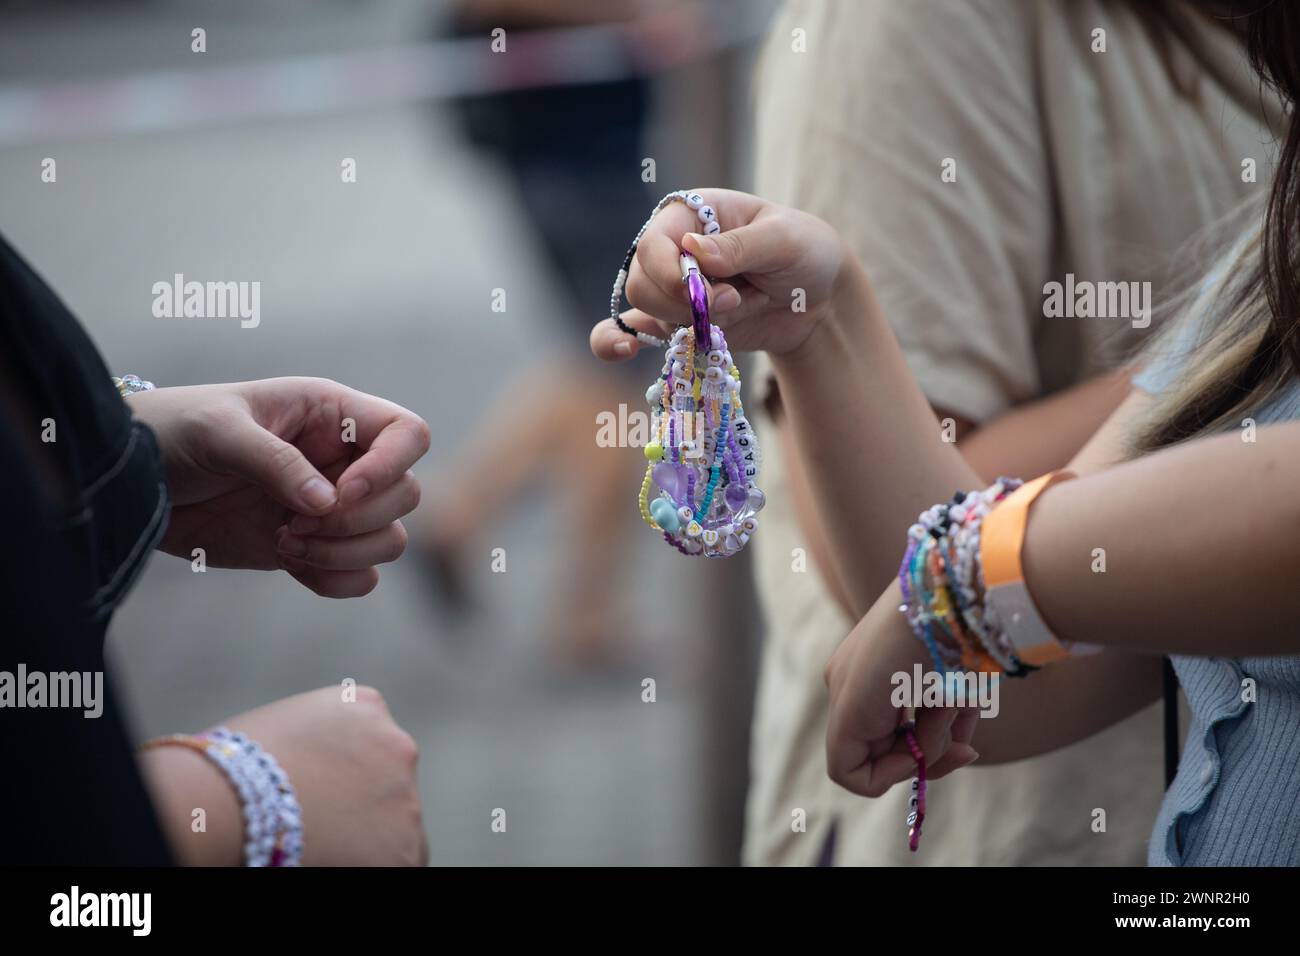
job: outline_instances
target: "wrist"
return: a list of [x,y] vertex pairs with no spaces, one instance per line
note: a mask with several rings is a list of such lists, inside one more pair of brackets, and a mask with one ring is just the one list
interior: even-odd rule
[[862,350],[871,348],[870,337],[878,322],[879,311],[875,303],[866,274],[858,260],[846,247],[829,296],[809,314],[810,330],[797,346],[788,351],[770,355],[775,369],[790,372],[810,371],[816,374],[824,371],[823,361],[832,356],[850,357],[865,354]]
[[233,788],[218,768],[196,751],[181,747],[167,746],[147,750],[138,755],[139,766],[151,796],[160,825],[178,863],[189,866],[238,866],[241,860],[242,846],[242,823],[239,800]]

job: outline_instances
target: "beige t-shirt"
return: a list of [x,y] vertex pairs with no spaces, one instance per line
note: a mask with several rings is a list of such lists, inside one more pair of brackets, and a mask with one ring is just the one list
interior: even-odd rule
[[[1151,281],[1154,303],[1173,292],[1168,276],[1177,247],[1265,187],[1280,107],[1262,94],[1237,41],[1219,26],[1197,17],[1167,35],[1174,71],[1199,75],[1197,97],[1181,97],[1152,37],[1128,3],[1084,0],[790,0],[773,27],[757,80],[757,193],[819,215],[837,227],[860,257],[921,385],[933,404],[979,422],[1111,366],[1147,333],[1136,309],[1115,318],[1045,316],[1046,283]],[[745,860],[754,864],[808,864],[818,859],[833,819],[837,821],[836,862],[848,864],[1140,864],[1163,790],[1161,725],[1158,706],[1056,754],[1001,767],[972,767],[932,785],[922,852],[908,854],[905,838],[906,787],[871,802],[838,789],[825,775],[823,665],[851,626],[810,566],[804,573],[795,550],[806,546],[793,514],[778,443],[768,440],[762,482],[770,500],[753,546],[767,626],[753,733]],[[1260,183],[1244,181],[1252,159]]]

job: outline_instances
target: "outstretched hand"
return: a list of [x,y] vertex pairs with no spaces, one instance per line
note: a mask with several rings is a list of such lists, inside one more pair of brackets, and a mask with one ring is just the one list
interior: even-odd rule
[[160,548],[190,560],[200,548],[206,563],[214,567],[285,570],[316,594],[339,598],[365,595],[378,584],[377,564],[397,560],[408,540],[400,519],[419,504],[420,487],[409,469],[430,447],[429,429],[422,419],[400,406],[323,378],[279,378],[252,382],[158,389],[129,396],[132,409],[158,436],[174,509]]

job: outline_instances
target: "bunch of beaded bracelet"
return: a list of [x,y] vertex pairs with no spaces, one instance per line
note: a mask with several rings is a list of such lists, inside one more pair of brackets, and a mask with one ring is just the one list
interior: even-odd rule
[[199,752],[219,768],[232,785],[240,801],[244,832],[243,857],[246,865],[252,867],[291,867],[300,865],[303,849],[303,832],[300,806],[289,778],[272,755],[242,733],[219,727],[197,736],[178,734],[157,738],[144,744],[142,750],[165,746],[182,746]]
[[[1052,472],[1027,483],[1004,477],[982,491],[958,492],[950,502],[937,504],[923,513],[908,531],[906,550],[898,572],[903,601],[900,608],[917,639],[923,643],[940,675],[955,670],[1024,676],[1053,661],[1100,650],[1089,645],[1058,640],[1043,621],[1024,583],[1021,553],[1029,510],[1036,498],[1054,483],[1074,477],[1068,472]],[[925,761],[909,719],[898,728],[918,766],[908,818],[910,847],[915,851],[924,814]]]
[[990,510],[1022,484],[1019,480],[1002,478],[985,490],[956,494],[951,502],[937,504],[921,514],[908,531],[908,542],[898,574],[904,602],[900,608],[917,638],[924,644],[938,672],[945,675],[949,670],[971,670],[1020,676],[1033,669],[1019,661],[1004,631],[991,627],[986,619],[980,574],[979,549],[981,523]]
[[[622,291],[638,245],[650,221],[638,233],[615,280],[610,315],[621,329],[645,343],[666,347],[661,376],[647,389],[646,398],[651,410],[653,437],[643,449],[648,462],[639,495],[639,510],[644,522],[680,552],[689,556],[726,557],[741,551],[757,527],[757,514],[766,501],[755,481],[762,461],[759,446],[740,400],[741,379],[722,331],[709,322],[708,290],[696,260],[686,252],[680,255],[682,281],[686,285],[693,323],[676,331],[669,342],[628,327],[618,314]],[[696,211],[708,234],[719,231],[716,213],[699,194],[680,191],[668,194],[656,206],[651,218],[667,205],[678,200]]]
[[[1004,640],[985,622],[979,575],[979,536],[981,523],[992,508],[1021,484],[1014,479],[1000,479],[987,490],[956,494],[951,502],[937,504],[921,514],[908,531],[907,544],[898,574],[904,603],[899,607],[917,638],[923,643],[940,675],[952,670],[971,669],[1019,676],[1028,670],[1009,652]],[[913,721],[905,721],[898,730],[917,764],[907,818],[909,850],[917,851],[925,814],[926,780],[926,758],[915,736]]]

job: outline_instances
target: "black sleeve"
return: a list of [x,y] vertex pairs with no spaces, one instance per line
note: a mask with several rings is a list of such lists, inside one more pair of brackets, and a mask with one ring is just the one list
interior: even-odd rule
[[[134,759],[112,688],[104,674],[102,644],[93,626],[84,620],[72,590],[71,558],[59,536],[50,533],[56,518],[47,511],[34,474],[8,427],[0,418],[0,522],[6,545],[0,549],[0,580],[3,584],[4,623],[0,633],[0,815],[5,836],[0,842],[0,859],[3,863],[161,865],[171,862]],[[29,674],[98,674],[103,691],[91,708],[18,707],[18,695],[28,702],[27,687],[16,686],[20,666]],[[102,707],[100,717],[87,717],[84,712]]]
[[[132,752],[113,690],[104,671],[103,638],[109,617],[143,565],[165,524],[168,502],[153,434],[130,416],[86,332],[44,281],[0,238],[0,863],[161,865],[171,862]],[[83,694],[80,707],[53,707],[49,687],[70,691],[74,676]]]

